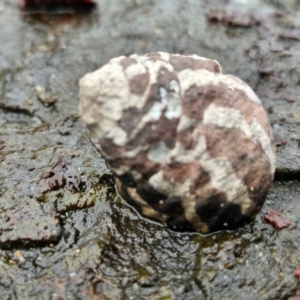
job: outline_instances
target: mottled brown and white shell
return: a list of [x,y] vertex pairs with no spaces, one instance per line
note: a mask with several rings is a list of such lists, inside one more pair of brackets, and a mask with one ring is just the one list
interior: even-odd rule
[[163,222],[171,229],[181,231],[197,231],[205,233],[226,229],[233,229],[249,221],[253,220],[261,208],[271,185],[275,168],[275,150],[273,137],[267,116],[258,98],[249,86],[234,76],[222,74],[219,62],[194,55],[186,56],[158,52],[144,55],[121,56],[113,59],[100,69],[83,77],[80,81],[80,113],[85,124],[90,132],[92,142],[100,152],[115,175],[120,194],[144,216]]

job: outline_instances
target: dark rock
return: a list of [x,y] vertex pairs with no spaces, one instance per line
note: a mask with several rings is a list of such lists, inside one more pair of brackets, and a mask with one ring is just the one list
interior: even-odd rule
[[38,244],[44,245],[53,242],[57,242],[59,238],[61,230],[58,217],[54,214],[50,215],[44,213],[37,201],[33,199],[19,198],[12,199],[5,196],[1,198],[1,205],[2,211],[0,215],[0,229],[1,233],[0,242],[0,248],[7,249],[16,246],[23,247],[27,247]]

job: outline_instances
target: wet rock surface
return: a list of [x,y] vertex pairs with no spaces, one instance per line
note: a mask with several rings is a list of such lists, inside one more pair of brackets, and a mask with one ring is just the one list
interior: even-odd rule
[[[4,0],[0,5],[0,199],[0,299],[252,299],[287,299],[296,295],[298,282],[294,272],[299,264],[299,184],[297,180],[299,173],[299,91],[298,66],[299,48],[298,33],[300,8],[296,1],[252,1],[241,4],[237,1],[123,1],[98,1],[98,10],[87,16],[65,16],[23,15],[19,10],[18,1]],[[159,50],[172,53],[195,54],[219,60],[225,72],[239,76],[256,91],[269,115],[277,141],[278,158],[275,183],[261,213],[253,223],[233,232],[224,232],[208,236],[174,233],[157,224],[142,219],[115,193],[114,181],[99,154],[92,146],[78,116],[78,79],[88,72],[97,69],[113,57],[135,53],[145,53]],[[77,194],[64,189],[52,191],[43,175],[54,166],[61,154],[73,171],[81,177],[85,185]],[[265,222],[263,218],[268,209],[274,209],[291,222],[289,227],[280,231]],[[208,14],[221,10],[220,22],[212,22]],[[234,26],[241,21],[239,15],[246,16],[247,26]]]

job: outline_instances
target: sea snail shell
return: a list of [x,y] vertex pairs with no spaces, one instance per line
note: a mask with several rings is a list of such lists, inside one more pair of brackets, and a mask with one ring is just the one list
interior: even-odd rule
[[222,74],[221,67],[218,62],[195,55],[186,56],[157,52],[144,55],[121,56],[113,59],[100,69],[83,77],[80,81],[80,102],[79,109],[83,120],[90,133],[92,142],[106,160],[107,164],[115,175],[120,194],[135,207],[142,215],[163,222],[171,229],[179,231],[198,231],[202,233],[208,233],[225,229],[233,229],[255,218],[262,206],[272,182],[275,168],[275,148],[272,133],[267,116],[258,98],[249,86],[234,76]]

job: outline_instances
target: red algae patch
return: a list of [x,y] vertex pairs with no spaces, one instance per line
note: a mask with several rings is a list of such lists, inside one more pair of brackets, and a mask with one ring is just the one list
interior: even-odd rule
[[[273,209],[269,209],[265,215],[264,218],[264,220],[273,226],[273,227],[281,230],[282,229],[289,227],[291,224],[290,220],[286,219],[283,218],[279,212]],[[299,276],[300,274],[300,268],[299,270]]]
[[55,165],[52,170],[44,174],[44,178],[46,178],[46,180],[51,190],[59,190],[60,188],[64,188],[71,192],[72,193],[76,193],[80,191],[80,188],[82,181],[80,176],[75,174],[70,174],[68,171],[68,166],[64,156],[60,156],[57,163]]

